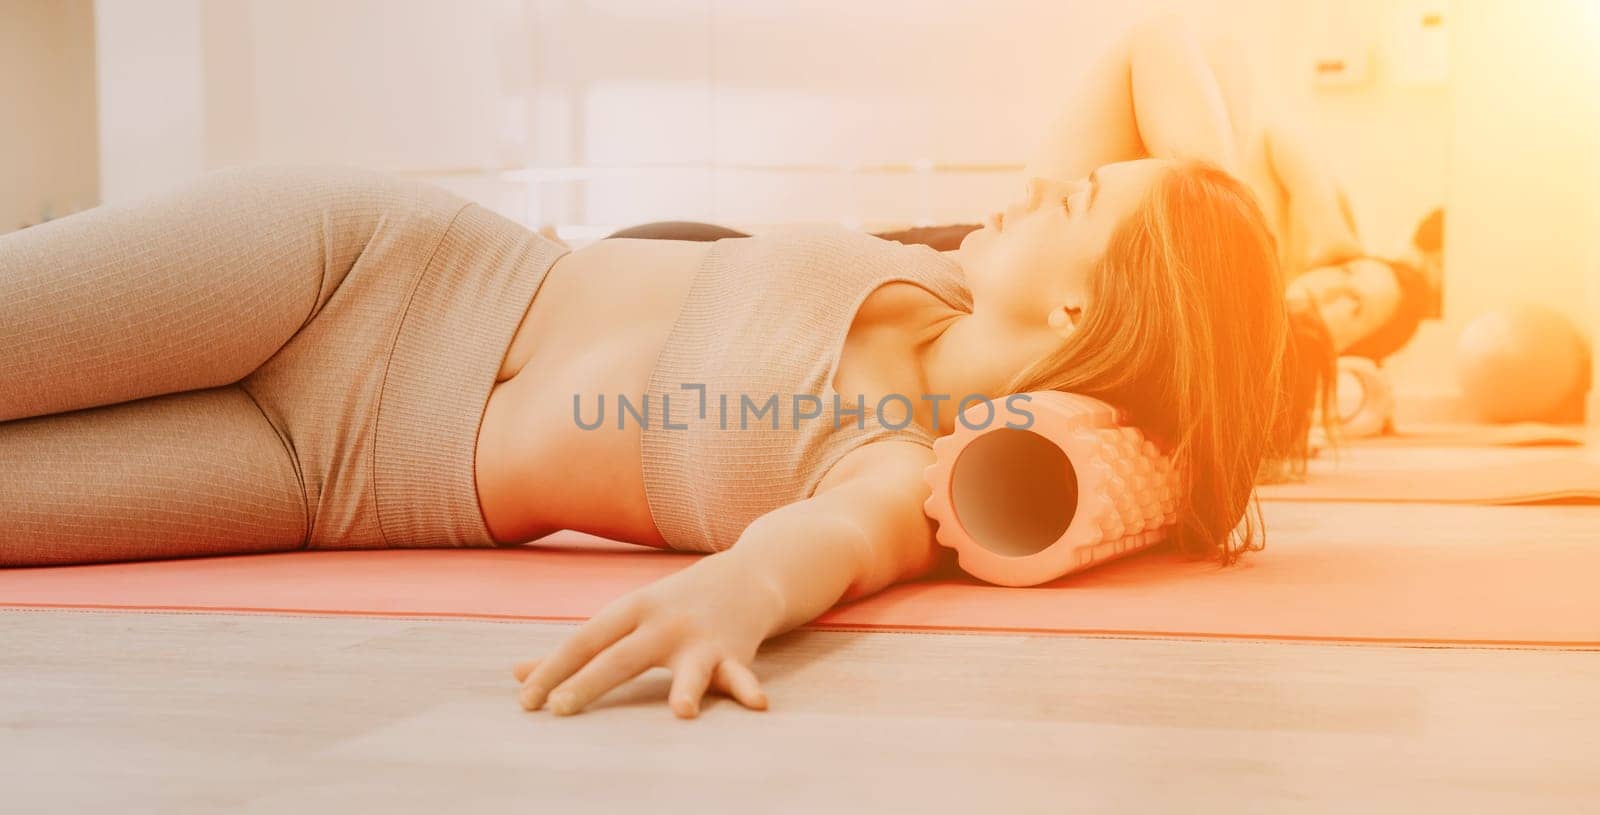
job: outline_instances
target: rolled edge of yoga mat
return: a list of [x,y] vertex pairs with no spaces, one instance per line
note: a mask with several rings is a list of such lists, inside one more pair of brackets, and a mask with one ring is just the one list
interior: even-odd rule
[[1051,391],[1029,393],[1026,404],[1033,421],[996,422],[992,406],[973,405],[964,412],[953,433],[934,442],[936,460],[924,473],[932,491],[923,509],[937,523],[937,543],[955,550],[962,570],[989,583],[1007,586],[1033,586],[1161,542],[1177,518],[1179,484],[1172,462],[1136,428],[1127,426],[1125,414],[1107,403],[1087,397]]

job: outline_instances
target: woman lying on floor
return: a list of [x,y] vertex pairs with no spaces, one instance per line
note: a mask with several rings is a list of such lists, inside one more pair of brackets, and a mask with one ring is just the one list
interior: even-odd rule
[[[1432,289],[1415,267],[1403,261],[1375,256],[1359,237],[1347,196],[1298,130],[1262,112],[1255,100],[1242,46],[1225,39],[1203,44],[1173,17],[1138,26],[1126,42],[1110,50],[1086,76],[1077,95],[1081,104],[1064,107],[1027,168],[1029,176],[1077,178],[1088,166],[1152,155],[1205,155],[1252,187],[1273,232],[1292,304],[1320,317],[1335,352],[1381,360],[1406,343],[1432,306]],[[1075,114],[1083,105],[1101,113],[1089,119]]]
[[[1255,193],[1275,237],[1301,344],[1311,360],[1351,354],[1380,362],[1406,344],[1433,307],[1435,290],[1418,268],[1402,260],[1377,256],[1362,245],[1346,195],[1295,130],[1257,114],[1241,48],[1227,41],[1202,44],[1176,20],[1167,19],[1137,27],[1128,39],[1108,50],[1086,76],[1026,169],[1027,176],[1074,180],[1098,165],[1150,156],[1202,155],[1245,181]],[[711,240],[748,234],[717,225],[692,222],[658,222],[618,231],[613,237]],[[886,239],[953,251],[979,224],[951,224],[875,234]]]
[[[615,600],[542,660],[517,666],[523,706],[569,713],[654,665],[674,672],[669,701],[677,715],[693,717],[708,686],[757,709],[767,703],[749,666],[761,642],[845,602],[945,566],[922,508],[933,439],[953,431],[954,415],[926,397],[1061,389],[1116,403],[1173,457],[1187,487],[1174,545],[1226,563],[1262,543],[1258,512],[1248,512],[1257,474],[1291,453],[1270,432],[1306,409],[1286,403],[1277,385],[1288,323],[1273,237],[1249,189],[1211,163],[1146,158],[1102,165],[1070,181],[1031,180],[1024,198],[948,254],[828,227],[798,228],[742,241],[606,240],[572,251],[436,187],[349,170],[229,170],[131,208],[100,207],[0,238],[0,564],[18,566],[313,549],[516,545],[565,528],[651,546],[713,553],[672,576]],[[729,427],[715,409],[718,397],[763,399],[806,394],[834,407],[819,420]],[[589,430],[589,405],[621,395],[646,406],[643,421],[617,416]],[[880,409],[907,394],[913,415]]]

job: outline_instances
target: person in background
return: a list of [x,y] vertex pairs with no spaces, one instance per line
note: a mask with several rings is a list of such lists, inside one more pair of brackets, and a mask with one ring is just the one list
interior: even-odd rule
[[[1025,177],[1079,179],[1101,164],[1150,157],[1193,157],[1209,161],[1245,181],[1260,203],[1275,239],[1292,320],[1283,383],[1297,408],[1287,412],[1277,438],[1284,447],[1302,450],[1315,412],[1298,408],[1316,406],[1330,416],[1336,356],[1353,354],[1380,362],[1407,344],[1424,318],[1436,312],[1437,291],[1414,263],[1377,255],[1360,239],[1347,195],[1298,133],[1280,122],[1262,122],[1255,112],[1242,47],[1223,41],[1204,47],[1180,21],[1166,17],[1144,22],[1106,50],[1073,90],[1027,164]],[[675,221],[645,224],[613,232],[610,237],[714,240],[748,234],[713,224]],[[953,224],[874,233],[877,237],[952,251],[978,224]],[[1442,214],[1437,212],[1419,226],[1414,242],[1424,258],[1437,258]]]
[[[1408,344],[1423,320],[1435,313],[1438,291],[1415,262],[1374,254],[1360,239],[1346,194],[1310,153],[1303,140],[1278,126],[1263,130],[1253,160],[1264,166],[1265,173],[1248,173],[1259,178],[1252,185],[1276,227],[1289,298],[1299,307],[1313,310],[1327,328],[1331,344],[1338,354],[1363,357],[1379,363]],[[1442,211],[1437,211],[1418,226],[1412,242],[1421,257],[1438,259],[1437,242],[1424,246],[1425,233],[1438,234],[1442,227]]]

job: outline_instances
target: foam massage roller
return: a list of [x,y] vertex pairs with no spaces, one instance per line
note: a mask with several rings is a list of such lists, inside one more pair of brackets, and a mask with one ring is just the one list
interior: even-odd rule
[[1030,425],[1020,418],[1006,420],[980,402],[969,407],[953,433],[934,442],[935,461],[924,473],[933,491],[923,508],[937,524],[937,543],[955,550],[962,570],[989,583],[1007,586],[1033,586],[1160,542],[1177,519],[1179,484],[1172,462],[1138,430],[1127,425],[1125,412],[1101,401],[1077,395],[1048,391],[1030,393],[1025,409],[1034,416]]
[[1347,356],[1338,358],[1335,392],[1338,425],[1344,436],[1353,438],[1375,436],[1392,430],[1395,405],[1392,385],[1386,373],[1372,360],[1364,357]]

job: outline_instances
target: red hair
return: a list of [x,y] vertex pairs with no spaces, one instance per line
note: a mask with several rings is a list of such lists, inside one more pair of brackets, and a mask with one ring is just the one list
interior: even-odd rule
[[[1091,396],[1119,406],[1171,456],[1183,480],[1185,499],[1172,540],[1185,552],[1231,564],[1244,551],[1264,547],[1265,536],[1253,490],[1258,478],[1290,460],[1304,461],[1307,406],[1290,398],[1283,374],[1290,322],[1274,239],[1254,196],[1242,182],[1210,163],[1180,162],[1152,186],[1138,212],[1117,227],[1090,280],[1091,304],[1080,327],[1063,346],[1022,373],[1009,388],[1015,392],[1052,389]],[[1289,442],[1296,421],[1302,434],[1298,446]]]

